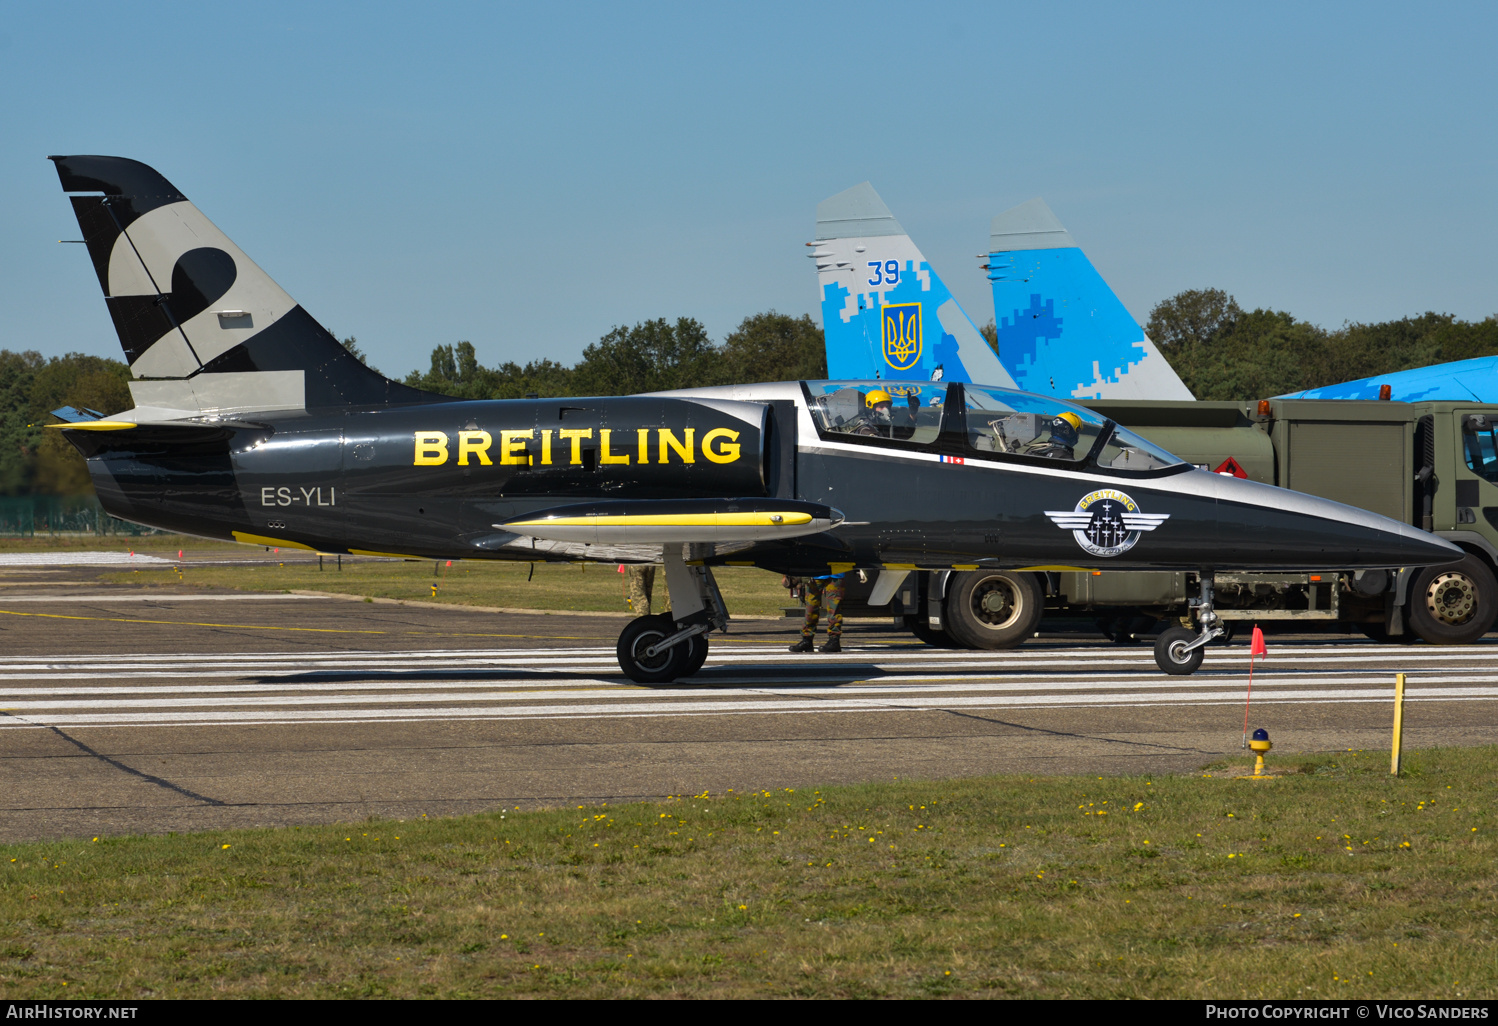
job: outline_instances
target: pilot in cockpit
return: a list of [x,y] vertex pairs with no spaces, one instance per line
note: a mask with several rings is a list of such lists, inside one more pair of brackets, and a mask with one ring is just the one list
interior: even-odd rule
[[1070,412],[1063,412],[1046,424],[1047,432],[1045,436],[1038,436],[1020,449],[1021,454],[1071,461],[1076,459],[1075,450],[1078,440],[1078,431],[1082,423],[1080,416]]
[[865,410],[861,415],[854,433],[867,436],[892,437],[893,433],[892,415],[893,401],[889,393],[881,389],[872,389],[864,397]]

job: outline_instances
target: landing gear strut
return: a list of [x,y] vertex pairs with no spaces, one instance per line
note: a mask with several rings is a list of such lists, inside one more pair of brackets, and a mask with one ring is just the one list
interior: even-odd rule
[[1171,675],[1190,675],[1198,669],[1204,659],[1204,646],[1226,634],[1214,610],[1213,575],[1205,570],[1200,575],[1200,596],[1193,603],[1200,628],[1199,633],[1181,625],[1165,629],[1157,638],[1154,651],[1157,664],[1162,671]]
[[728,615],[726,606],[709,567],[687,565],[697,545],[664,545],[663,559],[672,608],[668,613],[632,619],[620,635],[616,651],[622,671],[633,681],[644,684],[662,683],[694,674],[701,669],[708,653],[708,634],[714,629],[726,631]]

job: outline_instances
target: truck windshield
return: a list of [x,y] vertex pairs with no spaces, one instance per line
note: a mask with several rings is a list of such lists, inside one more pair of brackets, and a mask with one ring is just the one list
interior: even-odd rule
[[934,443],[940,433],[947,386],[942,383],[811,381],[805,383],[811,395],[810,412],[823,435],[843,435],[869,439],[885,439],[920,444]]
[[1076,462],[1094,456],[1097,468],[1141,472],[1185,465],[1183,461],[1090,410],[1044,396],[996,388],[965,385],[968,445],[978,453],[1002,453],[1042,460]]
[[1498,483],[1498,446],[1495,442],[1495,434],[1498,430],[1498,419],[1488,415],[1470,413],[1462,418],[1463,445],[1466,462],[1470,469],[1488,481]]

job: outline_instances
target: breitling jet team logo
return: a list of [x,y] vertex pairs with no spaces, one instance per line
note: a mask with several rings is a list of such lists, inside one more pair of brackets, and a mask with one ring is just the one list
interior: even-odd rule
[[1112,489],[1102,489],[1084,496],[1073,511],[1046,511],[1046,515],[1060,528],[1072,531],[1074,538],[1081,548],[1091,554],[1102,557],[1119,556],[1134,546],[1143,532],[1152,531],[1169,518],[1169,514],[1149,514],[1141,512],[1133,499],[1123,492]]
[[883,353],[888,365],[898,371],[906,371],[915,366],[921,357],[922,349],[922,326],[921,303],[889,304],[881,308]]

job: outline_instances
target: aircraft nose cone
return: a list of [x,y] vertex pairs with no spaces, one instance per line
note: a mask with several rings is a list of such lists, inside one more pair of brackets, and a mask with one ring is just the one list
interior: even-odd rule
[[1244,566],[1298,568],[1346,569],[1435,565],[1455,561],[1465,554],[1459,547],[1426,531],[1371,512],[1307,494],[1236,479],[1221,478],[1213,487],[1217,491],[1220,556],[1225,566],[1235,559]]
[[1409,566],[1436,565],[1461,559],[1465,553],[1460,547],[1451,542],[1432,534],[1407,525],[1400,524],[1399,539],[1390,543],[1405,555],[1396,565]]

